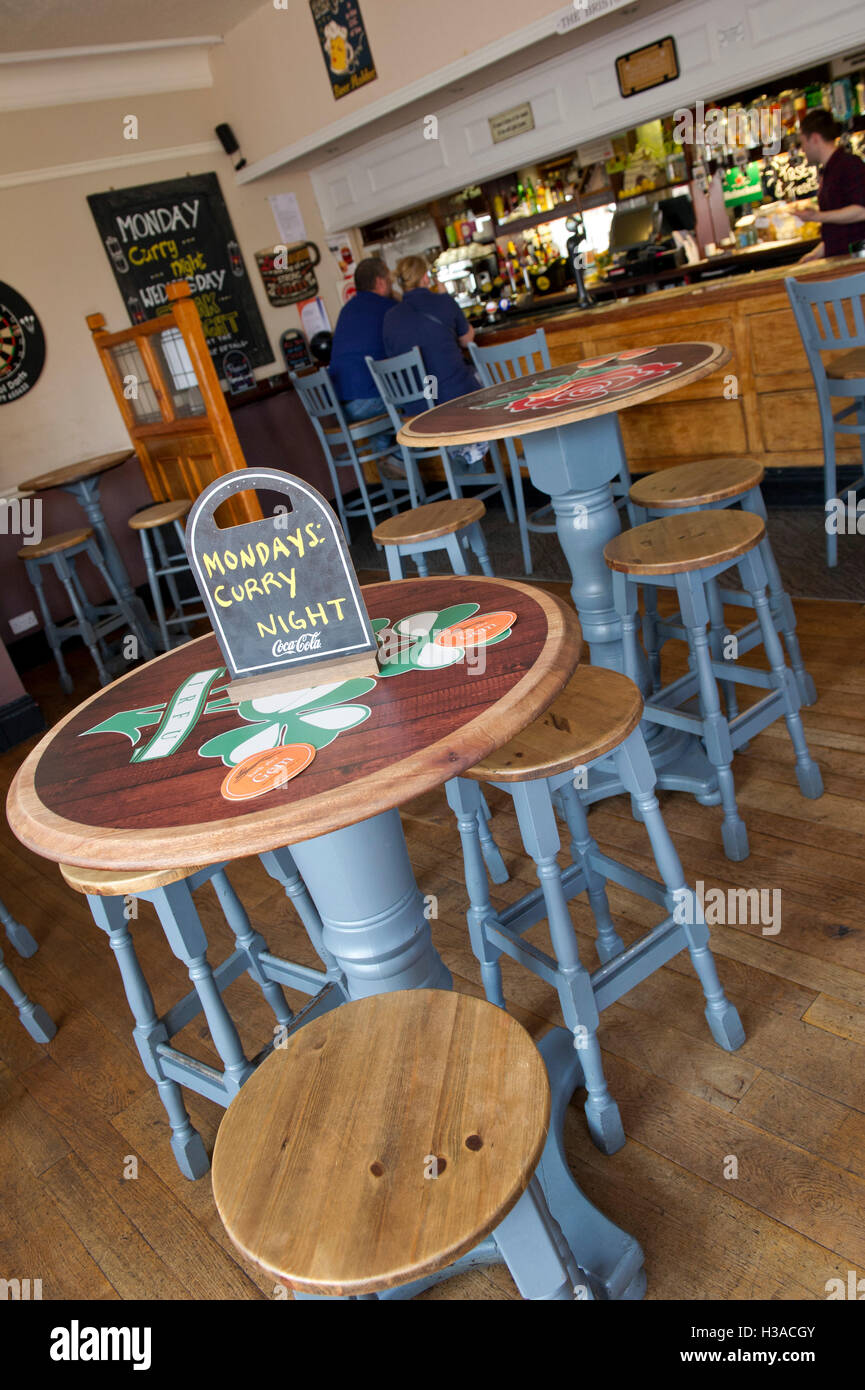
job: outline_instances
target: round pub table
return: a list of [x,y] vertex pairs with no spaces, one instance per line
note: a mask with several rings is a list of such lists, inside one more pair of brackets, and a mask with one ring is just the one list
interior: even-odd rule
[[[215,638],[210,634],[149,662],[86,701],[47,734],[17,772],[6,803],[10,826],[24,845],[52,860],[99,869],[156,869],[208,864],[289,846],[322,920],[325,943],[343,969],[351,998],[406,988],[451,988],[452,981],[432,942],[430,925],[408,856],[397,806],[461,774],[514,736],[550,705],[578,665],[582,643],[575,615],[545,590],[514,582],[449,576],[369,585],[362,593],[379,642],[380,674],[231,706],[222,688],[228,679]],[[554,1028],[539,1044],[551,1077],[554,1122],[538,1173],[552,1208],[598,1297],[633,1298],[643,1294],[642,1255],[636,1242],[599,1213],[581,1194],[565,1161],[562,1137],[565,1109],[583,1075],[570,1031]],[[465,1257],[465,1263],[491,1262],[496,1254],[483,1248]]]
[[[730,360],[729,350],[712,342],[686,342],[623,350],[534,373],[460,397],[414,417],[398,433],[399,442],[416,447],[453,444],[520,436],[532,484],[550,496],[555,514],[557,534],[572,574],[572,594],[593,664],[624,671],[621,624],[614,607],[611,576],[603,556],[605,544],[622,529],[610,484],[625,461],[617,411],[649,401],[700,379]],[[698,740],[692,733],[648,724],[643,728],[662,789],[691,791],[702,804],[716,804],[719,799],[716,776]],[[623,790],[617,777],[597,774],[582,799],[590,802]],[[644,697],[651,692],[648,665],[643,661],[639,681]]]
[[20,489],[36,492],[59,488],[68,492],[78,500],[95,532],[108,569],[121,595],[137,614],[141,631],[138,635],[142,645],[142,654],[148,659],[154,655],[154,634],[146,608],[133,589],[126,569],[104,516],[100,496],[101,477],[134,456],[130,448],[80,461],[28,479],[19,485]]

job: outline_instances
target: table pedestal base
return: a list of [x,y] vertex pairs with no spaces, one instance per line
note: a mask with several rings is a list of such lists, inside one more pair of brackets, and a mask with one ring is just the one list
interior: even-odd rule
[[416,988],[452,988],[452,979],[433,945],[425,901],[415,882],[398,811],[393,810],[338,831],[292,846],[292,855],[323,922],[323,942],[344,972],[350,998],[355,999],[386,991]]
[[[657,777],[657,790],[684,791],[693,795],[700,804],[710,806],[720,804],[720,793],[715,772],[700,742],[692,735],[684,731],[643,723],[642,728]],[[588,805],[610,796],[622,793],[625,789],[620,779],[614,772],[591,769],[588,789],[580,788],[581,801]]]

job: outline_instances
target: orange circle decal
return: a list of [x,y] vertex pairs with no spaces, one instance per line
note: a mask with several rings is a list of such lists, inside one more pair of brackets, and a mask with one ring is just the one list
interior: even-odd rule
[[502,634],[516,622],[516,613],[509,611],[496,611],[491,613],[481,614],[438,632],[433,640],[435,644],[444,647],[459,647],[470,648],[486,644]]
[[314,759],[317,750],[313,745],[306,743],[296,743],[280,748],[258,752],[245,759],[230,770],[224,779],[220,789],[223,797],[231,801],[243,801],[261,796],[283,785],[303,771]]

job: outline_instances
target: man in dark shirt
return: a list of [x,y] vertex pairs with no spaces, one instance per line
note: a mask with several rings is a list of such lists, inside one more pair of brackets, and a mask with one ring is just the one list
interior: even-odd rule
[[[385,405],[377,391],[364,359],[368,354],[376,360],[386,357],[383,340],[383,324],[385,316],[393,306],[391,271],[382,259],[370,256],[358,264],[355,275],[356,293],[341,310],[335,329],[329,370],[347,419],[353,423],[385,412]],[[371,442],[374,450],[381,450],[394,440],[391,432],[375,436]]]
[[828,256],[847,255],[851,243],[865,239],[865,163],[858,157],[838,146],[839,129],[830,112],[820,108],[805,113],[800,125],[800,145],[810,164],[822,165],[817,208],[811,204],[792,208],[793,213],[802,221],[816,221],[822,225],[822,240],[801,260],[808,261]]
[[[390,308],[384,323],[384,344],[388,356],[397,356],[416,347],[420,349],[435,404],[441,404],[479,389],[480,383],[475,371],[465,360],[462,349],[473,339],[474,333],[461,309],[449,294],[432,292],[425,263],[420,256],[408,256],[399,261],[397,271],[403,293],[402,302]],[[484,472],[483,461],[489,446],[484,442],[452,446],[447,450],[466,472]]]

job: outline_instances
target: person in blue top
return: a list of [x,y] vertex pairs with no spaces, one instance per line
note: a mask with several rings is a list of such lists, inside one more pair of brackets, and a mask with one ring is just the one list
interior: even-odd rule
[[[474,330],[468,323],[462,310],[449,294],[432,292],[426,262],[419,256],[407,256],[398,261],[397,276],[404,293],[402,301],[389,308],[384,320],[383,338],[386,356],[396,356],[416,346],[420,349],[426,371],[434,380],[434,403],[439,404],[478,390],[481,384],[473,368],[464,358],[463,349],[474,339]],[[448,452],[468,471],[483,471],[482,460],[488,449],[487,442],[454,446]]]
[[[364,360],[367,354],[377,360],[386,356],[383,340],[383,321],[393,304],[391,272],[383,259],[371,256],[359,262],[355,274],[356,294],[341,309],[334,334],[329,370],[347,420],[354,422],[385,413],[385,407]],[[394,441],[392,432],[388,431],[370,441],[375,450],[381,450]]]

